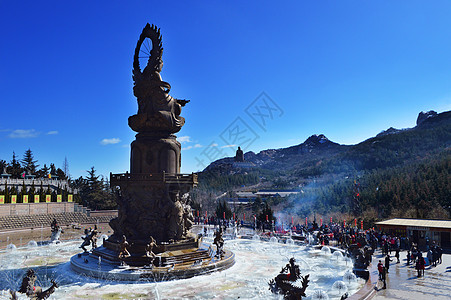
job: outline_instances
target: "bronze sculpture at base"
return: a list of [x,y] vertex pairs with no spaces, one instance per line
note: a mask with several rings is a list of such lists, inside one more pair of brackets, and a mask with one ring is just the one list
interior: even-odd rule
[[87,229],[85,229],[85,235],[86,236],[82,237],[83,241],[80,247],[81,248],[83,249],[86,254],[88,251],[85,247],[91,245],[91,250],[97,248],[97,238],[98,232],[97,225],[95,225],[94,229],[90,228],[89,230]]
[[[286,266],[282,268],[279,274],[273,279],[269,283],[270,289],[273,293],[278,294],[282,294],[284,297],[284,299],[291,300],[299,300],[306,296],[305,291],[308,286],[309,280],[309,275],[301,276],[299,266],[295,264],[295,259],[291,258]],[[302,287],[299,287],[293,284],[296,280],[301,279],[301,283]]]
[[[36,283],[37,277],[33,269],[28,269],[24,277],[20,289],[17,291],[26,295],[30,299],[37,300],[41,300],[46,299],[54,292],[58,285],[54,280],[51,280],[52,286],[44,291],[41,286],[35,286],[35,281]],[[10,291],[12,299],[17,299],[16,292],[14,291]]]
[[222,258],[224,255],[223,247],[224,243],[223,236],[223,230],[222,226],[219,226],[219,228],[215,233],[215,237],[213,243],[217,248],[216,253],[216,257],[218,258]]

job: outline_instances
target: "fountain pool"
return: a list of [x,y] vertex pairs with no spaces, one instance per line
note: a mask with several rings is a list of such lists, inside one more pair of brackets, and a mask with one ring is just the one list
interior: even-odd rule
[[[272,242],[266,242],[250,238],[250,239],[225,240],[225,247],[235,253],[236,261],[234,266],[224,271],[178,280],[158,282],[159,278],[149,278],[134,282],[115,282],[107,279],[101,280],[83,276],[71,270],[69,261],[72,256],[81,252],[79,248],[80,240],[45,245],[37,247],[32,243],[28,247],[10,248],[0,251],[0,299],[9,299],[9,287],[17,290],[27,268],[32,268],[36,271],[38,279],[36,285],[47,287],[51,285],[49,280],[54,279],[61,285],[49,299],[188,299],[211,299],[219,297],[221,299],[281,299],[280,296],[272,295],[268,288],[268,281],[276,276],[291,257],[295,257],[303,275],[310,274],[310,282],[306,292],[308,299],[315,299],[318,294],[325,295],[330,299],[340,299],[341,293],[347,292],[352,295],[365,283],[362,279],[348,278],[352,267],[344,258],[332,257],[329,251],[314,250],[305,246]],[[213,239],[206,237],[203,242],[211,243]],[[102,268],[103,261],[99,261],[99,268]],[[22,294],[18,299],[26,299]]]

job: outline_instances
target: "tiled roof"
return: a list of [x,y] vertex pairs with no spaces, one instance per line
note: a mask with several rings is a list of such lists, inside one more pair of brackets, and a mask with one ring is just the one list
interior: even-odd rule
[[451,220],[435,220],[413,219],[406,219],[396,218],[394,219],[387,220],[383,221],[374,223],[377,225],[405,226],[420,227],[444,228],[446,228],[451,229]]

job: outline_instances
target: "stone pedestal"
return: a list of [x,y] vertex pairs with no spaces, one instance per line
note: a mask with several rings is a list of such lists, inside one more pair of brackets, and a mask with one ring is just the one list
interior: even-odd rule
[[171,174],[176,174],[180,173],[181,157],[181,144],[176,140],[176,136],[170,135],[162,137],[163,136],[147,133],[140,133],[136,135],[136,140],[131,143],[131,168],[130,172],[133,174],[156,174],[164,172]]

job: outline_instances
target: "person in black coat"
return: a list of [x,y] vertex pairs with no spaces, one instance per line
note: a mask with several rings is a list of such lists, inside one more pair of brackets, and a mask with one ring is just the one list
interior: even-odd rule
[[385,258],[385,263],[386,273],[390,273],[389,272],[390,261],[392,261],[392,259],[390,259],[390,255],[388,253]]

